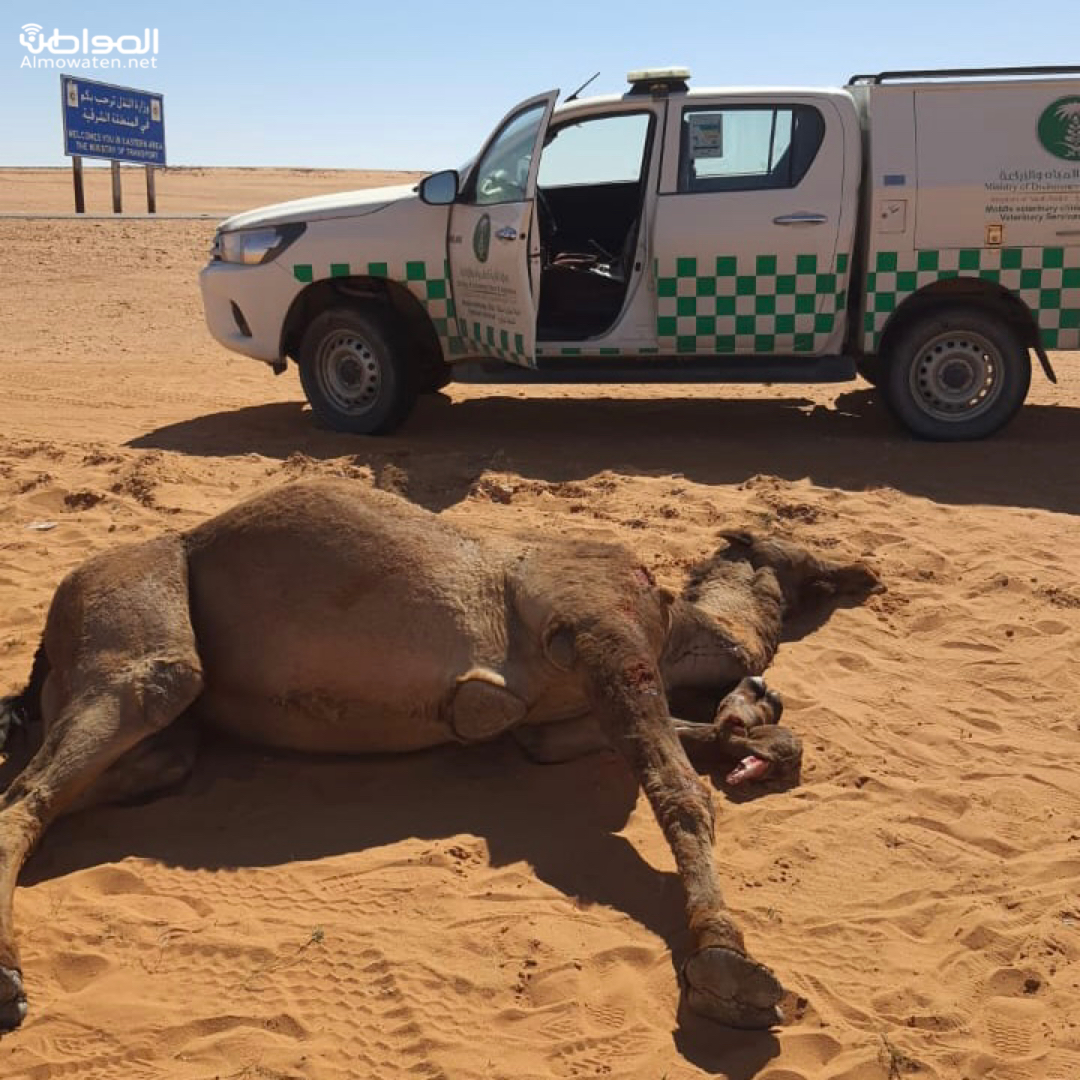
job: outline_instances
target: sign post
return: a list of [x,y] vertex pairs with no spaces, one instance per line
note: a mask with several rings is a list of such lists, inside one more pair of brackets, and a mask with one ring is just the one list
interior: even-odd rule
[[85,213],[85,204],[83,180],[82,160],[81,156],[73,155],[72,160],[74,195],[76,213]]
[[121,213],[120,162],[131,162],[147,166],[147,212],[156,213],[153,167],[166,165],[163,96],[159,94],[95,81],[65,74],[61,78],[62,115],[64,124],[65,154],[73,159],[76,213],[85,212],[82,184],[82,156],[111,160],[113,205],[114,213]]
[[122,194],[121,185],[120,166],[118,160],[111,160],[111,178],[112,194],[113,212],[117,214],[122,213]]

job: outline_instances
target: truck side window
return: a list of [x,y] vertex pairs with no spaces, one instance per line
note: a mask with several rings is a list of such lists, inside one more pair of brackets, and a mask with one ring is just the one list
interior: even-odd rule
[[546,107],[543,101],[525,109],[512,118],[488,145],[470,178],[464,201],[485,205],[524,201],[532,155],[538,132]]
[[685,193],[760,190],[797,187],[809,169],[823,141],[825,126],[821,112],[809,105],[779,106],[699,107],[685,109],[682,118],[679,170],[679,191]]
[[589,184],[637,183],[641,176],[651,118],[649,112],[592,117],[562,126],[549,133],[539,166],[538,183],[541,188]]

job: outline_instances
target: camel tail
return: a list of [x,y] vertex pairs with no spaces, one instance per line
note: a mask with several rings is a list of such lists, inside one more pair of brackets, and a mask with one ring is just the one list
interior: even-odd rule
[[39,644],[34,658],[28,683],[20,693],[0,698],[0,750],[4,749],[14,732],[20,729],[27,731],[41,722],[41,696],[44,683],[50,669],[49,661],[43,644]]

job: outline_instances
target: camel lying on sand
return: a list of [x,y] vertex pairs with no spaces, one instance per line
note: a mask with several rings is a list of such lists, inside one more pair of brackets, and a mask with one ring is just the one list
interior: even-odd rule
[[[776,723],[781,705],[759,678],[778,648],[782,622],[812,591],[864,595],[880,586],[867,566],[822,559],[790,543],[733,532],[677,597],[657,585],[632,553],[621,546],[588,540],[480,541],[399,497],[350,481],[323,479],[289,485],[249,500],[183,534],[173,534],[96,555],[65,578],[55,592],[29,684],[22,694],[0,701],[0,738],[13,722],[41,726],[41,747],[0,798],[0,1029],[14,1029],[25,1016],[26,1002],[13,925],[13,896],[20,867],[51,821],[76,807],[137,797],[178,782],[192,766],[199,722],[258,743],[307,752],[411,751],[439,744],[488,740],[512,729],[534,756],[555,761],[604,743],[620,750],[644,791],[673,851],[685,889],[692,948],[680,974],[686,1005],[733,1027],[766,1027],[777,1021],[782,988],[771,970],[751,959],[719,893],[712,859],[713,797],[686,757],[681,740],[712,743],[741,763],[728,778],[735,783],[798,768],[799,742]],[[668,705],[682,694],[708,697],[706,723],[674,718]]]

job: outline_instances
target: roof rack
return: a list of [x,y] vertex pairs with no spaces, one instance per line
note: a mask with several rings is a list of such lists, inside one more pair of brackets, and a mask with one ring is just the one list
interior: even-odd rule
[[965,78],[1014,77],[1044,77],[1052,75],[1080,75],[1080,66],[1022,66],[1018,67],[967,68],[890,71],[873,74],[854,75],[848,81],[847,86],[862,84],[879,85],[886,82],[910,80],[923,80]]

